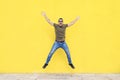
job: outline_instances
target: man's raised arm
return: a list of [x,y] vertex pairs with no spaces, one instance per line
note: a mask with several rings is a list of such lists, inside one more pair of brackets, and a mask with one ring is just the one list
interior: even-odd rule
[[77,18],[69,23],[68,26],[73,26],[71,25],[75,24],[75,22],[76,22],[80,19],[79,15]]
[[53,26],[55,24],[51,21],[50,20],[47,16],[45,12],[40,13],[42,14],[42,15],[49,24]]

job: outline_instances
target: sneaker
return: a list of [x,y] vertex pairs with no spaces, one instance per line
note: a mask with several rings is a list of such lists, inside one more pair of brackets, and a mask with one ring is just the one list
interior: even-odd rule
[[72,68],[74,69],[75,68],[73,64],[69,64],[71,67]]
[[45,69],[46,68],[48,64],[45,63],[43,67],[41,68]]

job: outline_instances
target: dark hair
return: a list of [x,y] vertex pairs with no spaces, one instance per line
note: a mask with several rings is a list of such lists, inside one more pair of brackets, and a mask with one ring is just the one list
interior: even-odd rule
[[59,18],[58,21],[58,23],[61,19],[63,22],[63,18]]

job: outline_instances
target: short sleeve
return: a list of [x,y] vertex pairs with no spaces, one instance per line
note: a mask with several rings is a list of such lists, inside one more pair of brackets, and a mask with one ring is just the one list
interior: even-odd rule
[[56,23],[53,23],[53,26],[56,27]]
[[68,24],[65,24],[65,27],[68,27]]

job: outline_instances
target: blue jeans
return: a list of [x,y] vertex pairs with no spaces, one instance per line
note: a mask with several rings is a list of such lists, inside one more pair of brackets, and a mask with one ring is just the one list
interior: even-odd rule
[[46,61],[46,64],[48,64],[54,52],[59,48],[65,49],[64,50],[67,56],[69,64],[71,64],[72,63],[69,50],[67,45],[65,41],[63,42],[61,42],[55,41],[49,54]]

